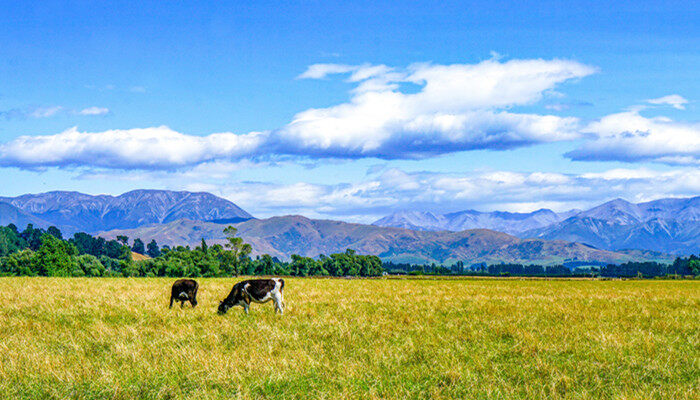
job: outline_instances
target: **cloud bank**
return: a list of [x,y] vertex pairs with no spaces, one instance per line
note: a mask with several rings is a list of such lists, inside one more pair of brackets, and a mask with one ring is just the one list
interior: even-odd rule
[[154,128],[122,130],[113,130],[97,133],[79,132],[75,127],[56,135],[42,136],[22,136],[0,147],[0,166],[19,166],[30,169],[50,166],[61,167],[92,166],[90,167],[125,169],[168,169],[194,165],[223,158],[238,157],[249,154],[259,147],[261,135],[257,133],[238,135],[231,133],[217,133],[202,137],[181,134],[163,126]]
[[[346,158],[416,159],[459,151],[479,149],[503,150],[543,143],[579,138],[577,118],[512,112],[511,107],[536,103],[560,84],[592,74],[597,69],[574,61],[562,60],[513,60],[505,62],[489,60],[476,64],[416,64],[400,69],[379,65],[315,64],[298,77],[320,79],[337,74],[349,74],[348,81],[354,84],[349,101],[332,107],[308,109],[297,114],[291,122],[277,130],[248,134],[217,133],[206,136],[188,135],[163,127],[95,132],[80,132],[75,128],[53,135],[19,137],[0,146],[0,165],[24,168],[81,166],[132,169],[174,169],[217,160],[232,160],[279,157]],[[90,108],[80,112],[91,115],[104,114],[104,109]]]
[[269,216],[292,213],[321,218],[337,218],[360,222],[370,222],[399,209],[423,210],[447,212],[469,209],[485,211],[502,210],[517,212],[528,212],[543,208],[564,211],[576,208],[585,209],[610,199],[621,197],[634,202],[648,201],[666,197],[688,197],[700,194],[700,169],[688,168],[664,172],[647,169],[614,169],[596,173],[566,174],[551,172],[477,171],[458,174],[423,172],[409,172],[392,167],[358,182],[324,185],[301,182],[287,184],[264,182],[237,182],[227,186],[199,183],[187,189],[194,190],[205,190],[222,195],[257,216]]
[[[325,79],[340,75],[353,85],[347,102],[324,108],[312,108],[297,113],[289,123],[275,130],[240,134],[228,132],[200,136],[177,132],[167,127],[81,132],[74,128],[52,135],[22,136],[0,145],[0,165],[31,169],[50,167],[69,167],[176,170],[211,162],[265,161],[293,159],[299,162],[310,159],[334,158],[341,159],[377,158],[382,159],[420,159],[469,150],[505,150],[551,142],[580,140],[577,148],[564,154],[570,159],[580,161],[656,162],[672,165],[700,165],[700,124],[677,122],[665,117],[644,117],[640,113],[642,106],[585,123],[578,118],[534,113],[516,112],[517,107],[536,104],[545,97],[560,97],[556,89],[565,82],[580,79],[596,72],[596,68],[569,60],[544,60],[538,59],[502,61],[491,59],[475,64],[457,64],[447,65],[420,63],[401,68],[379,65],[313,64],[298,79]],[[648,104],[667,105],[683,110],[688,101],[678,94],[647,100]],[[35,109],[30,115],[36,118],[46,117],[67,111],[61,107]],[[81,115],[103,115],[110,112],[107,108],[89,107],[73,113]],[[542,106],[559,112],[567,109],[564,102]]]
[[640,115],[638,111],[630,111],[606,116],[588,125],[582,132],[592,134],[592,139],[573,151],[565,155],[573,160],[584,161],[619,161],[630,162],[649,161],[675,165],[691,165],[700,166],[700,124],[675,122],[668,118],[664,117],[647,118]]

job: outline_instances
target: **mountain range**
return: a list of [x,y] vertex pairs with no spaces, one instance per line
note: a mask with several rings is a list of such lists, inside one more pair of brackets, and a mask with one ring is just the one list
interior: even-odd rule
[[112,238],[119,234],[148,241],[155,238],[160,245],[196,245],[203,238],[212,243],[224,241],[223,228],[231,224],[237,226],[241,236],[252,245],[256,254],[266,253],[287,259],[292,253],[313,256],[343,251],[352,248],[362,253],[380,255],[384,260],[423,262],[450,262],[456,260],[475,262],[534,262],[549,263],[567,260],[614,262],[629,260],[670,260],[672,255],[700,254],[700,196],[682,199],[665,199],[636,204],[617,199],[587,210],[574,210],[560,214],[544,208],[531,213],[483,212],[470,210],[445,214],[425,212],[398,212],[369,225],[310,219],[299,216],[288,216],[257,219],[233,203],[208,193],[198,193],[181,191],[135,190],[118,196],[96,195],[61,191],[0,198],[0,224],[14,223],[21,228],[30,223],[40,227],[57,226],[67,235],[81,231]]
[[700,254],[700,195],[692,198],[680,199],[664,199],[636,204],[620,199],[614,200],[580,213],[572,217],[545,227],[524,232],[523,236],[582,242],[600,248],[615,250],[632,248],[659,251],[677,254]]
[[155,223],[166,223],[185,218],[204,221],[239,222],[253,217],[232,202],[204,192],[169,191],[161,190],[134,190],[118,196],[102,195],[94,196],[76,192],[56,191],[39,194],[28,194],[16,197],[0,197],[0,222],[13,222],[20,227],[32,223],[39,227],[56,226],[66,233],[71,234],[79,231],[92,232],[114,229],[128,229]]
[[[254,255],[265,253],[287,260],[292,254],[314,257],[319,255],[341,252],[350,247],[361,254],[375,254],[386,261],[422,263],[431,262],[451,264],[459,260],[466,260],[470,263],[488,263],[507,262],[552,264],[570,261],[616,263],[633,260],[648,259],[671,260],[667,255],[645,252],[628,253],[602,250],[578,243],[537,239],[521,239],[505,233],[484,229],[476,229],[457,232],[443,231],[419,231],[397,228],[358,224],[327,220],[315,220],[300,216],[284,216],[265,219],[253,219],[235,224],[239,236],[252,245]],[[210,243],[224,243],[223,229],[228,225],[188,220],[179,220],[166,224],[157,224],[141,228],[103,232],[99,235],[112,240],[120,235],[147,240],[155,239],[159,244],[197,246],[203,237]]]
[[517,235],[523,232],[548,226],[566,219],[582,210],[572,210],[562,213],[557,213],[548,209],[541,209],[530,213],[517,213],[496,211],[492,212],[483,212],[472,210],[468,210],[443,214],[421,211],[399,211],[376,221],[373,225],[388,227],[398,227],[415,230],[423,230],[436,231],[440,230],[457,231],[484,228]]
[[538,210],[531,213],[481,212],[470,210],[444,214],[434,214],[427,212],[398,212],[376,221],[373,225],[400,227],[421,230],[443,230],[458,231],[463,229],[486,228],[511,233],[522,238],[539,238],[551,240],[561,240],[584,243],[598,248],[616,251],[627,249],[641,249],[678,254],[697,254],[700,250],[700,196],[689,198],[670,198],[634,204],[622,199],[616,199],[587,210],[573,210],[559,214],[547,209]]

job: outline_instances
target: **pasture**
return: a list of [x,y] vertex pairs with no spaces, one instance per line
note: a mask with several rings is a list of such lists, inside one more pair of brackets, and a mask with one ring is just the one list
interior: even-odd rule
[[249,317],[238,306],[222,317],[215,310],[238,279],[199,279],[199,307],[167,310],[172,278],[0,278],[0,392],[7,398],[38,399],[187,399],[336,399],[340,398],[397,399],[526,399],[541,398],[584,399],[700,399],[700,281],[638,281],[467,279],[285,279],[285,316],[274,315],[272,303],[252,305]]

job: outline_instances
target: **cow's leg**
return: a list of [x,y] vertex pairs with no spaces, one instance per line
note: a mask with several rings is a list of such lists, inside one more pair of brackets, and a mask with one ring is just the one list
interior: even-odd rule
[[275,312],[279,311],[280,315],[283,315],[283,302],[282,297],[280,293],[277,293],[273,298],[275,306]]
[[171,309],[173,306],[174,301],[174,297],[171,295],[169,308]]
[[181,304],[181,309],[184,308],[184,300],[180,300]]

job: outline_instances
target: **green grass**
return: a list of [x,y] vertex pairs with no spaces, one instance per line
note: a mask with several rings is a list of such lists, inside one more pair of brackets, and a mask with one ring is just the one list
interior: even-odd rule
[[274,398],[335,399],[339,398],[500,399],[562,398],[570,399],[700,399],[700,281],[654,281],[415,279],[344,280],[340,279],[286,279],[285,296],[287,311],[283,317],[274,314],[272,304],[252,305],[249,317],[238,306],[222,317],[215,313],[217,302],[227,294],[236,279],[200,279],[199,307],[167,310],[171,279],[2,278],[0,308],[0,392],[6,398],[165,399]]

